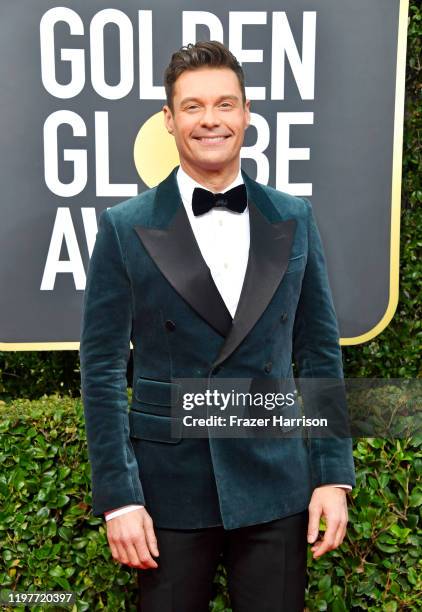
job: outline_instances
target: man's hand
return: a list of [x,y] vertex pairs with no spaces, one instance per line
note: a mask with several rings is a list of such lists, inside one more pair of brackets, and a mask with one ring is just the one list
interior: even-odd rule
[[111,519],[106,522],[107,530],[107,536],[113,558],[121,563],[141,569],[157,568],[158,565],[151,555],[159,556],[156,537],[154,532],[152,519],[144,507]]
[[[332,486],[322,486],[314,489],[308,508],[309,513],[308,534],[308,543],[316,542],[311,548],[314,560],[328,551],[337,548],[342,542],[346,533],[348,517],[346,490]],[[326,521],[326,529],[323,539],[316,541],[319,531],[319,524],[321,515],[325,517]]]

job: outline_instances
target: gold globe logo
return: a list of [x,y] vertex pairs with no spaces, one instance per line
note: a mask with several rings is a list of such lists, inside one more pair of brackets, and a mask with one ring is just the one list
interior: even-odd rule
[[164,119],[162,110],[149,118],[141,127],[136,137],[134,145],[134,158],[135,166],[140,177],[145,184],[151,189],[168,176],[172,169],[180,163],[178,152],[175,143],[174,137],[168,133],[164,123]]

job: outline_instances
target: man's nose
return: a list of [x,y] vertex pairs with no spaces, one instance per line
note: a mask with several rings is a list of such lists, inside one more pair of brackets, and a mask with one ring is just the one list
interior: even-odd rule
[[201,113],[200,122],[202,126],[209,126],[218,125],[220,122],[218,115],[212,107],[205,107],[202,114]]

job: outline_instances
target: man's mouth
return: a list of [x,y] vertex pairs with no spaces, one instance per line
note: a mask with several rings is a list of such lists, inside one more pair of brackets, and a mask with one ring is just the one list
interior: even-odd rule
[[193,137],[197,140],[204,144],[217,144],[223,142],[228,138],[230,137],[229,135],[225,136],[221,136],[203,137]]

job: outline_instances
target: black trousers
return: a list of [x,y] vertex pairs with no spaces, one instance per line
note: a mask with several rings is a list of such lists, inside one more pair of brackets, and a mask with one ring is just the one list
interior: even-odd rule
[[208,612],[210,601],[213,597],[213,581],[218,563],[223,562],[227,570],[228,588],[233,612],[303,612],[307,575],[306,570],[308,509],[300,513],[265,523],[226,531],[222,526],[200,529],[178,530],[155,528],[160,556],[156,559],[159,567],[155,569],[138,570],[139,595],[138,612]]

